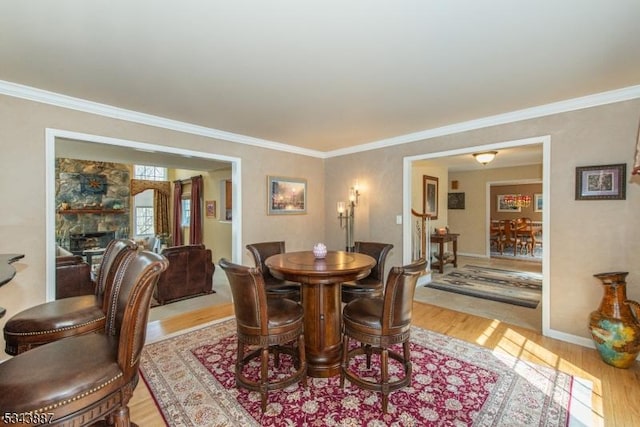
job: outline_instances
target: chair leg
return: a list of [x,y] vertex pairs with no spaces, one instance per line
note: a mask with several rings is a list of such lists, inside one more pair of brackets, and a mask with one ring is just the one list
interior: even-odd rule
[[263,414],[266,410],[268,393],[268,364],[269,352],[268,347],[263,347],[261,354],[261,364],[260,385],[261,403],[261,407]]
[[116,427],[130,427],[133,425],[130,421],[130,417],[129,410],[128,406],[120,406],[113,414],[113,425]]
[[345,377],[345,373],[348,368],[348,359],[349,339],[346,333],[343,335],[342,354],[342,359],[340,375],[340,387],[344,389]]
[[[300,366],[305,366],[306,368],[306,356],[305,349],[304,336],[305,335],[301,334],[298,339],[299,362]],[[307,378],[306,371],[302,378],[302,383],[304,388],[308,387],[307,386]]]
[[382,409],[384,414],[388,413],[387,412],[388,402],[389,386],[388,365],[388,348],[383,348],[381,352],[381,361],[380,359],[381,367],[381,381],[382,403]]

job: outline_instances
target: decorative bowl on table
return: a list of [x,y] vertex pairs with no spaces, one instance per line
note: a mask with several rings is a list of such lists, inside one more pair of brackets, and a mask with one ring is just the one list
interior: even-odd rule
[[325,258],[327,254],[327,250],[326,246],[322,243],[318,243],[314,245],[313,250],[314,257],[320,259]]

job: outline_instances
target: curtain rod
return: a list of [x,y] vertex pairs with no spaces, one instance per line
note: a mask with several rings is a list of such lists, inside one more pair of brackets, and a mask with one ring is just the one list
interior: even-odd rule
[[178,182],[182,184],[192,183],[193,178],[202,177],[202,175],[196,175],[198,176],[193,176],[189,178],[180,180],[174,180],[173,183],[177,183]]

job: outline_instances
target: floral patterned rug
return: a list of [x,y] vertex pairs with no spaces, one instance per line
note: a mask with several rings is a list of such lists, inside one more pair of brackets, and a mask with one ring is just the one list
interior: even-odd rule
[[[346,381],[344,389],[340,388],[338,376],[327,379],[309,378],[306,389],[298,384],[269,394],[267,412],[261,414],[259,394],[236,388],[234,378],[234,366],[236,354],[235,319],[229,318],[145,346],[140,366],[142,375],[169,426],[442,426],[532,426],[552,426],[581,425],[572,416],[575,409],[588,407],[591,396],[589,384],[566,374],[541,366],[526,363],[515,358],[417,327],[412,327],[411,346],[413,377],[409,386],[390,394],[388,415],[382,414],[380,394],[357,388]],[[363,360],[356,359],[349,368],[373,378],[378,375],[378,363],[374,356],[370,371]],[[279,369],[270,364],[270,375],[284,375],[291,367],[291,360],[282,354]],[[246,374],[258,376],[259,365],[248,366]],[[390,375],[403,375],[399,364],[390,367]],[[578,402],[574,397],[577,385],[583,400]]]

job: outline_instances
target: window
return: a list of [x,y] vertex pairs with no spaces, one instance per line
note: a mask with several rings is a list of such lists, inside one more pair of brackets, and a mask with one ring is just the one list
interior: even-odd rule
[[136,206],[135,213],[135,220],[136,228],[135,233],[137,236],[150,235],[154,235],[154,222],[153,207],[146,207]]
[[134,178],[137,179],[149,180],[158,181],[163,181],[167,180],[167,168],[161,167],[141,165],[134,165]]
[[185,196],[187,197],[183,196],[182,203],[182,217],[181,226],[184,227],[189,227],[190,225],[190,220],[191,208],[190,204],[191,200],[190,199],[190,195]]
[[[154,221],[153,190],[146,190],[134,196],[133,201],[133,212],[134,216],[133,220],[135,225],[135,236],[155,236]],[[139,179],[157,181],[162,181],[167,180],[167,168],[161,167],[142,165],[134,165],[134,178]]]
[[155,234],[154,225],[153,191],[153,190],[148,189],[134,196],[133,200],[134,206],[133,212],[134,216],[135,232],[135,236],[151,236]]

